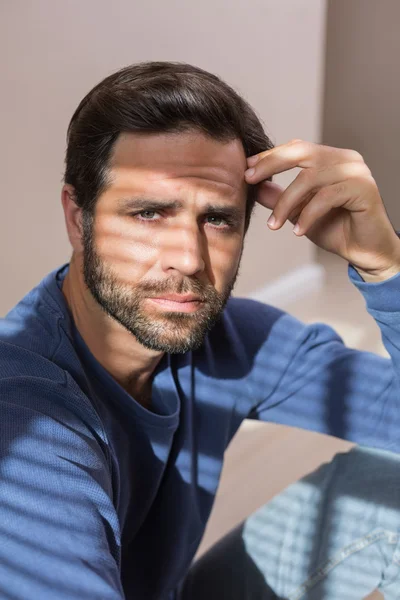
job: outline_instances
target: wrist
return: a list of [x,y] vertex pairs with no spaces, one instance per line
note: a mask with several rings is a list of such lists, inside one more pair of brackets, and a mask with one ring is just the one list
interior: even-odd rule
[[384,281],[389,279],[397,275],[400,271],[400,230],[395,230],[395,235],[396,233],[398,243],[396,247],[396,251],[394,254],[391,266],[385,269],[368,270],[364,270],[352,265],[357,272],[358,272],[365,282],[376,283]]
[[372,283],[376,283],[384,281],[389,279],[400,273],[400,264],[389,268],[384,271],[378,272],[365,271],[358,268],[353,265],[355,269],[364,280],[365,282]]

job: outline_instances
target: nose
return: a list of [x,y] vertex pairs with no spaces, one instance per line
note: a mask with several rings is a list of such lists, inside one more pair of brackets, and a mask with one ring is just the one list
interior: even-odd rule
[[193,227],[189,228],[185,227],[174,231],[165,241],[161,250],[161,260],[163,270],[167,271],[171,269],[178,271],[183,275],[188,276],[193,276],[205,270],[205,262],[203,258],[204,248],[204,241],[198,228]]

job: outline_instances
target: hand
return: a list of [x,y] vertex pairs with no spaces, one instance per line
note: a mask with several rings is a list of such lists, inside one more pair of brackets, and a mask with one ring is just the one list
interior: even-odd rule
[[[304,235],[318,246],[343,258],[353,265],[366,281],[381,281],[400,272],[400,241],[388,217],[375,181],[361,155],[353,150],[335,148],[296,139],[248,158],[248,166],[255,169],[254,173],[244,172],[247,184],[258,184],[257,202],[273,211],[276,224],[268,223],[273,230],[280,229],[287,219],[298,227],[297,235]],[[277,174],[296,167],[303,168],[286,190],[274,183],[263,180]]]

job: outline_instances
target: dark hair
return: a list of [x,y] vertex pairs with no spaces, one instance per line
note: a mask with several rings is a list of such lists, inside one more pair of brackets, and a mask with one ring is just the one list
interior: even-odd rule
[[[93,216],[96,200],[109,184],[108,162],[115,143],[121,132],[178,133],[196,129],[216,140],[223,142],[240,138],[246,157],[274,147],[253,109],[237,92],[217,76],[187,63],[158,61],[134,64],[123,68],[108,76],[94,87],[82,100],[73,115],[68,127],[64,182],[75,187],[75,201],[85,214]],[[248,192],[245,225],[246,233],[255,202],[256,185],[248,185]]]

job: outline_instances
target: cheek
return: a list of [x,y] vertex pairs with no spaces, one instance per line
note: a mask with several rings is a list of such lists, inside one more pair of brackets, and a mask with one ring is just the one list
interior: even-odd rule
[[157,259],[158,253],[158,249],[152,241],[151,235],[140,232],[134,231],[133,227],[117,225],[110,219],[105,224],[99,224],[96,233],[96,248],[101,260],[111,268],[118,276],[122,280],[130,281],[140,279],[141,275],[151,269]]
[[220,281],[224,283],[229,280],[235,275],[239,265],[243,244],[242,238],[238,236],[239,237],[228,240],[219,239],[218,243],[209,244],[209,253],[210,265],[216,281]]

